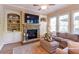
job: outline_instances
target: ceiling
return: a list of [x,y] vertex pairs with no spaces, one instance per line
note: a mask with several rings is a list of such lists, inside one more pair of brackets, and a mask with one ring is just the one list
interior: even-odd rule
[[33,6],[33,4],[9,4],[10,6],[14,6],[19,8],[23,8],[27,10],[28,13],[33,13],[37,14],[35,13],[40,14],[47,14],[53,12],[62,8],[68,6],[68,4],[56,4],[51,6],[47,6],[49,7],[45,10],[39,10],[40,6]]

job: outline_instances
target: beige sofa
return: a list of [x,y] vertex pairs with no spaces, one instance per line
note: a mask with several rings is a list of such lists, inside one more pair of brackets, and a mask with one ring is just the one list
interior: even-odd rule
[[72,54],[79,54],[79,42],[69,41],[68,41],[69,53]]
[[[75,53],[75,54],[79,53],[79,35],[67,33],[60,33],[58,32],[56,33],[57,37],[55,37],[55,39],[57,42],[62,41],[66,41],[68,44],[68,53],[72,54]],[[51,42],[49,42],[43,39],[41,39],[40,42],[41,46],[49,52],[51,53],[51,51],[52,51],[54,47],[53,46],[53,41]],[[59,53],[62,53],[60,54],[64,53],[64,51]],[[64,42],[63,45],[65,45]],[[55,43],[54,45],[56,46]],[[61,44],[61,43],[60,42],[60,44]],[[66,52],[66,54],[67,54],[67,53]]]
[[43,48],[50,53],[55,53],[56,48],[58,48],[59,44],[57,41],[49,42],[45,40],[43,39],[45,38],[41,38],[40,43],[41,47]]
[[79,35],[75,34],[65,33],[57,33],[57,36],[60,37],[65,38],[63,40],[67,41],[68,45],[68,53],[71,54],[79,54]]
[[57,32],[57,37],[59,37],[64,38],[62,39],[68,41],[68,40],[72,41],[79,42],[79,35],[75,34],[65,33],[61,33]]

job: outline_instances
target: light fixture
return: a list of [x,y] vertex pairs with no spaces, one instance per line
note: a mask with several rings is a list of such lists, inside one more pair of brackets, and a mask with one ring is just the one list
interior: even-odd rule
[[43,10],[47,9],[47,5],[41,5],[41,9]]
[[37,10],[41,11],[39,10],[45,10],[51,6],[54,6],[56,4],[33,4],[33,6],[36,6],[40,8]]

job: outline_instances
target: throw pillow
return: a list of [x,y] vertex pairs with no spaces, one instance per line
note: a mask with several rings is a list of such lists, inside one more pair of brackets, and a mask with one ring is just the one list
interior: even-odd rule
[[51,34],[47,33],[46,32],[44,39],[50,42],[52,41],[52,37]]

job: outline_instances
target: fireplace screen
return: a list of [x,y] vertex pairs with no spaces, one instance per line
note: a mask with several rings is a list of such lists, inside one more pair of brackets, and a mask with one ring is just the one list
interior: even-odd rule
[[28,37],[26,38],[30,39],[37,38],[37,29],[29,29],[31,30],[27,30]]

